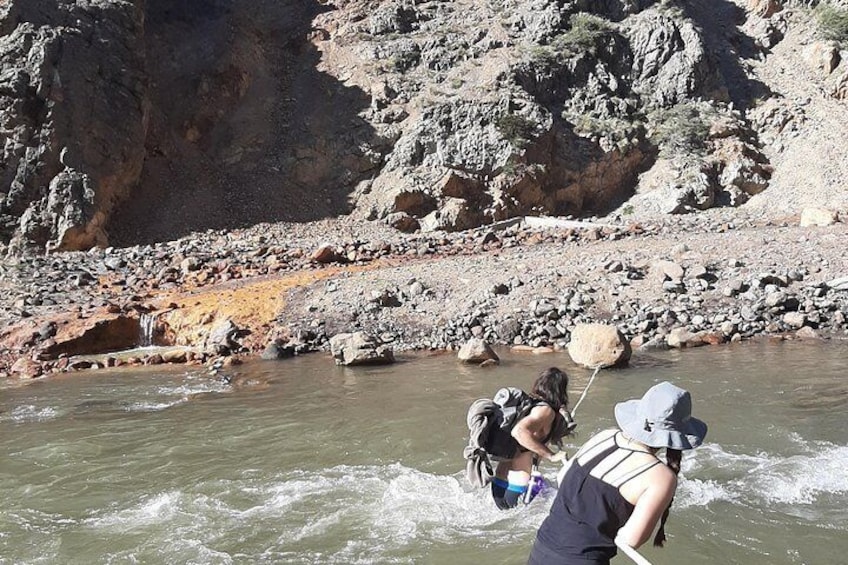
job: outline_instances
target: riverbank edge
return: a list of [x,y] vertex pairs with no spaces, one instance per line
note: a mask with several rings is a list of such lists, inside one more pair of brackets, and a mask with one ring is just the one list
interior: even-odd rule
[[[175,363],[221,367],[244,358],[279,358],[327,350],[330,336],[360,330],[395,351],[454,351],[473,336],[496,346],[540,352],[565,349],[571,328],[580,323],[605,323],[617,326],[635,348],[691,347],[760,337],[814,339],[848,336],[848,293],[831,285],[848,272],[841,246],[848,226],[800,227],[796,221],[733,217],[670,218],[648,224],[550,226],[542,228],[518,225],[456,234],[422,234],[412,238],[384,232],[330,240],[327,224],[297,241],[297,248],[279,246],[270,253],[268,236],[249,231],[225,237],[226,245],[211,246],[215,234],[185,242],[169,242],[167,255],[154,248],[103,251],[52,258],[92,272],[101,263],[126,265],[96,278],[101,304],[89,307],[91,287],[75,288],[66,296],[77,312],[41,306],[1,334],[0,376],[11,379],[118,366]],[[122,331],[135,341],[143,315],[156,315],[159,343],[183,347],[122,360],[117,353],[103,353],[101,360],[79,359]],[[141,258],[148,266],[138,272],[150,274],[147,287],[126,288],[127,269]],[[221,271],[219,259],[193,252],[202,246],[242,262]],[[13,287],[37,286],[43,259]],[[286,265],[273,273],[269,267],[276,261]],[[109,321],[122,320],[119,328]]]

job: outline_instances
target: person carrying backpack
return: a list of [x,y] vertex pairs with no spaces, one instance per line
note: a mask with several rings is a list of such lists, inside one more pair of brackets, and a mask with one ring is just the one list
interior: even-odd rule
[[[501,509],[513,508],[523,501],[528,503],[536,493],[531,490],[531,473],[539,460],[560,461],[565,458],[565,451],[556,453],[547,446],[558,442],[575,428],[567,410],[568,400],[567,390],[568,378],[565,372],[552,366],[538,376],[529,394],[514,388],[501,389],[493,400],[481,399],[472,404],[467,417],[470,433],[469,445],[464,452],[467,461],[467,474],[473,485],[484,486],[490,482],[492,495],[497,507]],[[492,472],[490,459],[497,462],[496,470]]]

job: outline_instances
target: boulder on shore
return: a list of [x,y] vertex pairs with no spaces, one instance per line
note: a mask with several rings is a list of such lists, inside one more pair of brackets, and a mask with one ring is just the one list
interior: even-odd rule
[[628,363],[632,353],[630,343],[616,327],[604,324],[579,324],[571,331],[571,340],[568,345],[568,352],[574,362],[588,368],[622,366]]
[[338,334],[329,339],[331,353],[337,365],[353,366],[358,365],[391,364],[395,361],[392,349],[389,346],[382,344],[376,337],[360,332]]

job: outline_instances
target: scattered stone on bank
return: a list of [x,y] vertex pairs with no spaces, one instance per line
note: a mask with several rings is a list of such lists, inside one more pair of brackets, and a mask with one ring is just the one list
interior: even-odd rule
[[842,291],[848,290],[848,277],[838,277],[840,278],[833,279],[827,282],[827,286],[832,289]]
[[335,334],[329,341],[331,353],[337,364],[346,366],[380,364],[389,364],[395,361],[392,348],[384,344],[376,337],[360,332]]
[[685,272],[684,268],[679,264],[671,261],[663,260],[658,260],[652,264],[650,270],[651,276],[655,278],[660,282],[670,281],[673,282],[679,282],[683,279]]
[[482,364],[488,362],[500,363],[499,357],[487,342],[482,339],[474,337],[470,339],[463,344],[459,350],[457,357],[460,361],[472,364]]
[[329,263],[337,262],[341,260],[342,256],[333,245],[327,244],[322,244],[311,254],[310,259],[315,262],[324,264]]
[[260,356],[264,360],[276,360],[294,356],[295,352],[293,347],[282,344],[279,340],[274,340],[266,345]]
[[685,328],[673,328],[666,337],[667,344],[669,348],[677,349],[687,347],[697,347],[707,345],[707,343],[702,332],[692,332]]
[[230,319],[225,319],[216,324],[210,332],[205,344],[205,348],[218,354],[225,354],[238,351],[241,347],[238,339],[241,332],[240,328]]
[[159,365],[165,362],[163,356],[157,353],[147,356],[144,360],[144,365]]
[[26,357],[21,357],[12,364],[10,368],[10,373],[14,376],[21,378],[37,378],[43,374],[43,369],[40,363]]
[[170,349],[161,353],[161,357],[164,363],[173,363],[177,364],[186,363],[190,359],[190,355],[188,351],[181,349]]
[[804,339],[813,340],[821,339],[819,334],[812,328],[808,326],[804,326],[795,332],[795,336],[800,339]]
[[630,344],[623,334],[614,326],[603,324],[590,323],[592,324],[577,324],[571,332],[571,340],[568,345],[568,353],[574,362],[588,368],[623,366],[629,362],[632,352]]
[[[595,248],[583,238],[558,232],[534,232],[516,227],[498,232],[497,248],[482,246],[487,231],[447,234],[437,232],[399,238],[352,239],[335,245],[360,265],[371,258],[390,257],[394,265],[318,278],[318,286],[307,284],[313,273],[327,273],[323,266],[312,262],[302,249],[311,249],[326,236],[294,239],[288,247],[270,245],[271,238],[208,232],[190,240],[130,248],[20,258],[0,268],[0,289],[7,306],[0,314],[0,329],[15,326],[22,330],[12,343],[0,336],[8,361],[0,369],[9,374],[12,361],[25,357],[38,361],[40,374],[68,370],[68,362],[51,354],[76,335],[68,332],[69,324],[93,325],[104,311],[120,318],[118,310],[137,321],[126,328],[136,340],[138,311],[160,311],[175,298],[156,301],[164,286],[183,292],[228,281],[257,279],[268,273],[265,257],[272,253],[286,262],[284,270],[306,278],[297,295],[286,297],[286,310],[266,326],[232,327],[222,321],[222,347],[212,347],[219,353],[262,352],[273,335],[283,335],[276,345],[297,354],[325,350],[333,330],[359,331],[376,336],[395,351],[417,349],[455,350],[473,336],[493,345],[524,345],[537,350],[567,346],[575,325],[607,319],[637,346],[668,347],[668,335],[679,326],[701,336],[708,343],[783,334],[794,337],[798,329],[809,328],[824,337],[848,335],[848,280],[843,255],[832,243],[844,236],[843,223],[815,230],[815,238],[791,221],[745,235],[755,243],[717,241],[713,228],[690,218],[675,218],[637,232],[621,230],[639,246],[626,253],[608,246],[595,257]],[[679,289],[665,293],[648,274],[648,265],[674,248],[675,263],[683,272]],[[77,287],[67,274],[89,272],[96,283]],[[729,231],[754,230],[750,221],[725,222]],[[196,255],[200,270],[184,272],[180,262]],[[329,324],[298,308],[300,303],[313,304]],[[678,243],[684,233],[690,243],[688,252]],[[458,261],[443,261],[454,254]],[[216,321],[210,312],[207,323]]]
[[807,321],[806,315],[802,312],[788,312],[782,316],[783,322],[791,329],[798,329],[804,326]]
[[834,224],[838,219],[838,214],[833,210],[816,207],[810,207],[803,210],[801,214],[800,225],[803,227],[817,226],[822,227]]

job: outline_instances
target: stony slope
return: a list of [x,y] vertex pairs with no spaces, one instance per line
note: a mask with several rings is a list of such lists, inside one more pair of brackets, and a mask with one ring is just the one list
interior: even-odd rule
[[848,69],[844,60],[848,54],[844,51],[834,59],[841,62],[836,68],[829,67],[834,58],[832,47],[815,40],[816,34],[809,21],[796,14],[792,26],[787,26],[786,35],[763,60],[753,63],[752,74],[769,87],[773,94],[772,102],[766,101],[760,115],[775,112],[792,117],[790,121],[771,131],[769,137],[764,136],[764,152],[775,169],[768,190],[751,200],[749,207],[762,213],[796,213],[806,207],[821,206],[843,211],[848,210],[848,162],[843,158],[848,142],[848,91],[842,90],[848,82]]

